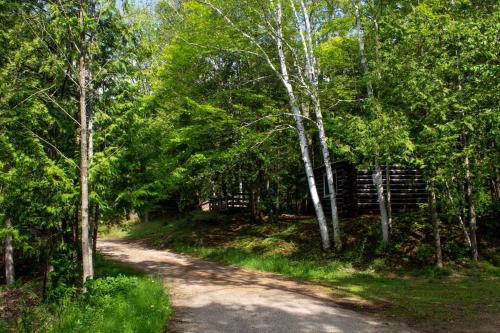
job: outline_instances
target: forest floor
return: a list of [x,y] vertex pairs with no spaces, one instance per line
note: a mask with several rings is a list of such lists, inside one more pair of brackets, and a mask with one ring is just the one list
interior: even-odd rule
[[[450,259],[446,247],[447,269],[434,269],[428,260],[433,257],[424,235],[433,234],[422,228],[425,224],[410,216],[415,222],[398,219],[395,223],[401,230],[394,228],[393,245],[398,250],[378,251],[378,220],[363,219],[344,221],[345,244],[342,253],[325,253],[320,250],[317,226],[312,220],[281,220],[274,223],[253,223],[243,219],[202,214],[190,214],[168,219],[139,224],[121,224],[104,231],[101,235],[110,239],[123,239],[140,243],[148,248],[172,251],[253,270],[278,273],[301,283],[311,283],[324,286],[336,305],[392,322],[405,321],[411,328],[427,332],[497,332],[500,325],[500,268],[483,259],[480,266],[476,266],[464,259]],[[446,244],[453,244],[452,236],[446,235]],[[492,243],[488,243],[484,248],[491,248]],[[495,258],[495,251],[490,258]]]
[[262,332],[290,333],[295,332],[387,332],[414,332],[404,324],[390,322],[340,307],[334,303],[328,293],[328,289],[310,284],[294,282],[274,274],[251,271],[232,266],[223,265],[164,250],[155,250],[146,247],[139,242],[132,242],[120,240],[99,240],[98,248],[101,253],[114,260],[162,277],[171,290],[174,309],[174,315],[169,332],[197,333]]

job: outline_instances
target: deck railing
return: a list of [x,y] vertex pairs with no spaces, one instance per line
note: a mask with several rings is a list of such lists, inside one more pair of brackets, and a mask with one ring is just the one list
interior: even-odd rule
[[222,197],[214,197],[209,200],[209,211],[217,211],[221,212],[228,211],[235,211],[244,210],[248,208],[250,204],[250,195],[245,193],[239,193],[237,194],[229,195]]

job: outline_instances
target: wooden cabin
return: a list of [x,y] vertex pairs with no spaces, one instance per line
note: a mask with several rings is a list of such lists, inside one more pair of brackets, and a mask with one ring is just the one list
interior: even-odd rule
[[[334,176],[334,186],[336,190],[339,214],[345,216],[353,216],[365,214],[379,214],[379,207],[376,188],[373,184],[372,176],[373,172],[369,170],[359,170],[351,163],[344,161],[339,161],[332,165]],[[423,177],[419,170],[414,169],[389,166],[389,184],[391,196],[391,204],[392,212],[394,213],[417,209],[420,205],[427,202],[428,198]],[[326,180],[326,171],[324,167],[315,169],[315,179],[325,212],[331,211],[330,196]],[[387,169],[383,168],[384,193],[387,188]]]
[[228,194],[224,196],[218,197],[213,197],[202,204],[201,209],[205,211],[226,212],[240,212],[248,210],[250,203],[250,195],[245,193],[239,193],[235,194]]

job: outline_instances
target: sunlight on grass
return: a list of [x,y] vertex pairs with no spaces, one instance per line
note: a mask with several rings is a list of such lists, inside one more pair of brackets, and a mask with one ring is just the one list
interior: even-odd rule
[[[96,265],[96,279],[88,285],[86,294],[79,294],[69,295],[54,303],[43,304],[31,310],[23,319],[21,332],[40,332],[63,333],[71,332],[122,333],[161,333],[165,331],[172,310],[169,298],[164,289],[162,281],[153,278],[122,265],[97,256]],[[45,326],[38,328],[39,323]]]
[[[158,221],[131,226],[125,239],[146,239],[156,247],[168,247],[176,251],[226,264],[236,265],[260,271],[278,273],[296,279],[316,282],[330,286],[333,294],[339,299],[357,300],[361,303],[378,304],[381,312],[391,316],[396,316],[431,322],[463,319],[465,314],[471,319],[481,315],[483,311],[494,313],[500,311],[500,268],[487,263],[478,268],[463,269],[449,277],[450,272],[433,269],[411,272],[399,276],[394,274],[380,273],[380,266],[384,267],[384,262],[375,260],[373,264],[364,269],[355,269],[352,259],[323,253],[316,250],[305,251],[299,248],[296,238],[300,233],[299,224],[287,225],[280,228],[274,225],[254,225],[223,241],[212,245],[212,241],[206,236],[212,228],[222,228],[223,224],[196,223],[185,218],[168,221]],[[234,227],[228,226],[228,230]]]

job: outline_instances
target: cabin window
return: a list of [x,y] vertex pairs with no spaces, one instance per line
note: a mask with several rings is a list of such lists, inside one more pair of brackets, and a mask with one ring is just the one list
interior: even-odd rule
[[[324,197],[330,197],[330,193],[331,194],[328,186],[327,175],[325,172],[323,175],[323,189]],[[333,171],[333,183],[335,191],[336,193],[337,191],[337,176],[336,171]]]

